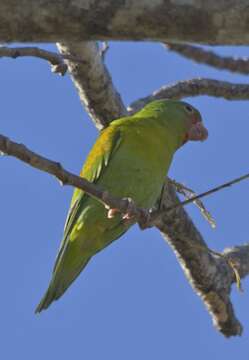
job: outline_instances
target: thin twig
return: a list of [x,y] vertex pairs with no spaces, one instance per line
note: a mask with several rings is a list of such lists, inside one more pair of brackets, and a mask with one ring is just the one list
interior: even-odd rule
[[79,63],[83,61],[75,57],[66,55],[62,55],[36,47],[17,47],[13,48],[2,46],[0,46],[0,57],[9,57],[15,59],[19,57],[35,57],[46,60],[50,63],[52,68],[52,72],[57,73],[63,76],[67,71],[68,67],[64,60],[68,60]]
[[207,196],[219,191],[227,187],[229,187],[233,185],[249,178],[249,173],[222,184],[216,187],[204,192],[190,198],[186,200],[164,208],[163,210],[160,209],[151,211],[148,218],[146,223],[141,223],[141,228],[145,228],[154,226],[160,223],[162,217],[169,212],[178,208],[182,207],[191,203],[197,202],[200,199]]
[[205,50],[199,47],[187,44],[168,43],[164,45],[167,49],[178,53],[181,55],[198,63],[206,64],[222,70],[230,70],[228,71],[249,75],[249,58],[240,58],[226,57],[220,56],[216,54],[212,51]]
[[201,193],[182,202],[169,207],[164,209],[166,212],[181,206],[183,206],[196,201],[202,198],[212,194],[221,190],[227,187],[229,187],[244,180],[249,178],[249,173],[234,179],[230,181],[220,185],[205,192]]
[[161,222],[161,218],[166,214],[171,211],[197,201],[202,198],[212,194],[221,190],[227,187],[229,187],[233,185],[249,178],[249,173],[248,173],[244,175],[227,182],[209,190],[192,197],[186,200],[164,208],[163,210],[160,209],[151,211],[148,218],[146,223],[141,223],[141,228],[145,228],[154,226]]
[[[172,179],[168,179],[172,185],[176,188],[176,191],[184,196],[185,198],[190,199],[191,199],[197,195],[193,190],[178,182]],[[217,226],[216,225],[215,221],[210,213],[206,208],[200,199],[198,199],[192,202],[199,208],[199,209],[204,218],[206,219],[212,228],[214,228]]]

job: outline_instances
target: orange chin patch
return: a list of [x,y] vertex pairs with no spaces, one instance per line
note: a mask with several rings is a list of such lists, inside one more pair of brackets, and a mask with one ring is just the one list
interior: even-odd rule
[[184,138],[183,144],[187,142],[188,141],[205,141],[208,137],[208,131],[205,127],[201,121],[193,121],[191,126]]

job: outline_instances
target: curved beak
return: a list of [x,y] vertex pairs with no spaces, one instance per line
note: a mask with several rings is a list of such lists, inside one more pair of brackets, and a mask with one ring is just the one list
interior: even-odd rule
[[192,124],[190,128],[187,133],[186,137],[187,139],[185,140],[198,141],[205,141],[208,137],[208,131],[200,120],[197,122]]

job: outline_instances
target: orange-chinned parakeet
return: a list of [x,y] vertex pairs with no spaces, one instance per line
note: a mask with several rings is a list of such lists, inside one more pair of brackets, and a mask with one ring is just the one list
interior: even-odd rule
[[[106,128],[102,130],[97,140],[89,154],[80,175],[104,189],[109,191],[114,197],[131,197],[140,208],[151,208],[160,196],[163,184],[174,154],[176,150],[189,140],[206,140],[208,133],[202,123],[200,113],[193,107],[185,102],[166,100],[160,100],[152,102],[132,116],[118,119],[114,121]],[[45,309],[62,295],[85,267],[93,255],[103,249],[124,234],[135,221],[127,220],[117,213],[113,218],[108,217],[107,210],[102,204],[77,188],[74,192],[69,212],[64,229],[64,235],[55,264],[51,280],[48,289],[37,308],[36,313]]]

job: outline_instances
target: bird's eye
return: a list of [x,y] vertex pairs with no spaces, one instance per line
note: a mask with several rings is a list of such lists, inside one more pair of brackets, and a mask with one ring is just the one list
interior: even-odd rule
[[187,112],[192,113],[193,112],[193,108],[190,106],[189,105],[185,105],[185,108]]

